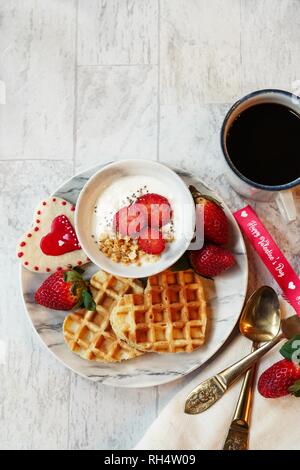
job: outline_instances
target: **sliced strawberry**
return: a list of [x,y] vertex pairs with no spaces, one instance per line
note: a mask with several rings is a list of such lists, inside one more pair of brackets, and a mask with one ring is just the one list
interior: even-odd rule
[[135,204],[134,204],[127,207],[123,207],[115,214],[114,219],[114,226],[117,233],[122,236],[128,236],[132,238],[136,238],[144,227],[147,225],[147,214],[146,209]]
[[160,227],[166,225],[171,220],[172,216],[172,211],[171,206],[167,198],[157,194],[153,193],[149,193],[139,197],[136,202],[140,205],[144,206],[146,208],[148,215],[148,225],[152,227]]
[[189,251],[189,258],[193,268],[194,268],[197,273],[205,277],[213,277],[218,275],[222,272],[232,267],[236,263],[235,259],[232,254],[228,249],[209,243],[205,243],[203,248],[199,250]]
[[37,303],[51,309],[60,310],[69,310],[75,307],[83,304],[88,310],[95,310],[95,304],[89,291],[88,290],[88,283],[84,281],[80,273],[74,270],[70,271],[59,270],[57,271],[46,279],[35,293],[35,299]]
[[139,248],[143,250],[146,254],[155,254],[157,255],[163,252],[165,248],[165,242],[160,231],[156,229],[147,227],[142,230],[138,243]]

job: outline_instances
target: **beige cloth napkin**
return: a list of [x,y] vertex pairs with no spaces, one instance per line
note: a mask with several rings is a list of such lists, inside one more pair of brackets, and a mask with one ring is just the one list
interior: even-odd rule
[[[188,394],[194,387],[207,378],[215,374],[250,352],[251,342],[238,334],[233,340],[209,365],[201,369],[201,371],[183,390],[178,393],[164,409],[148,430],[135,449],[197,450],[218,450],[222,449],[232,417],[242,381],[237,382],[217,403],[204,413],[197,415],[187,415],[183,412],[185,400]],[[300,448],[300,427],[299,420],[300,398],[289,396],[276,399],[265,399],[255,390],[252,417],[249,436],[249,448],[253,450],[277,450],[288,449],[295,450]],[[260,361],[258,374],[278,360],[283,359],[279,352],[280,344],[276,349],[272,350]],[[290,315],[296,313],[286,302],[282,301],[282,306],[285,314]]]

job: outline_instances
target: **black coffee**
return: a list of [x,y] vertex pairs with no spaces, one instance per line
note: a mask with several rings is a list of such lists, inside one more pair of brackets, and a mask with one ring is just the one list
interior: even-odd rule
[[227,135],[226,144],[228,153],[231,160],[240,173],[252,181],[257,183],[274,186],[291,182],[300,177],[300,117],[291,109],[282,105],[276,104],[267,103],[256,105],[247,109],[240,114],[233,123]]

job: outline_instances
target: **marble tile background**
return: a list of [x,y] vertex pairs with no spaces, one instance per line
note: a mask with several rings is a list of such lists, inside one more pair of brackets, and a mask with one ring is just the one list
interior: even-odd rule
[[[293,91],[300,78],[300,2],[296,0],[147,0],[25,0],[7,0],[0,3],[0,79],[6,83],[6,105],[0,105],[0,214],[2,225],[0,236],[0,304],[0,449],[69,449],[132,448],[166,403],[189,378],[164,386],[142,390],[113,389],[88,382],[70,372],[52,358],[33,333],[26,318],[18,288],[18,268],[14,255],[15,241],[30,222],[32,211],[38,201],[75,172],[97,163],[127,157],[154,159],[193,171],[219,192],[234,210],[243,202],[228,186],[224,175],[218,139],[221,122],[230,104],[244,93],[262,87],[279,87]],[[274,205],[257,204],[256,209],[288,257],[299,271],[300,223],[296,222],[287,228]],[[271,281],[257,257],[250,251],[250,287]],[[300,204],[300,194],[296,193],[298,208]]]

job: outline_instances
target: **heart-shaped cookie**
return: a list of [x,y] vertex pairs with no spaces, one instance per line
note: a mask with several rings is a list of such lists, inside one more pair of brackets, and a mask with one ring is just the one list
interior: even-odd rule
[[35,212],[34,217],[33,225],[31,229],[25,233],[18,244],[17,253],[18,258],[22,261],[23,266],[32,271],[37,272],[52,272],[58,269],[66,269],[89,262],[89,259],[80,247],[74,227],[74,205],[63,199],[56,197],[52,197],[42,201]]

